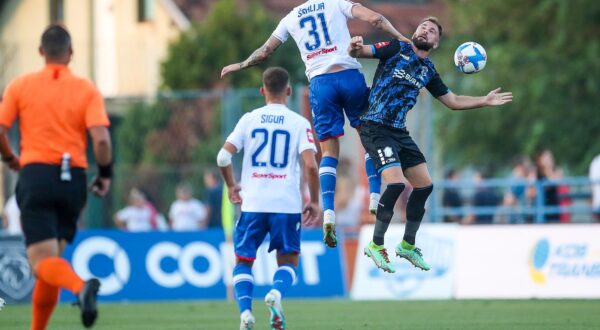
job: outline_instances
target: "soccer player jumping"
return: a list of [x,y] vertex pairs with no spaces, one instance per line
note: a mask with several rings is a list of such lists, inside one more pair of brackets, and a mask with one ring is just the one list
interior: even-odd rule
[[407,131],[405,122],[407,113],[414,105],[421,88],[425,87],[430,93],[447,107],[453,110],[463,110],[491,106],[498,106],[512,101],[512,93],[508,92],[501,93],[499,88],[479,97],[456,95],[443,83],[428,55],[432,50],[437,48],[442,34],[442,27],[435,17],[426,17],[418,26],[412,37],[412,44],[396,40],[368,45],[364,45],[361,36],[352,38],[349,53],[352,57],[377,58],[379,62],[372,86],[368,111],[360,118],[362,122],[360,133],[361,140],[365,148],[375,162],[377,169],[388,186],[382,194],[378,208],[373,240],[364,249],[364,253],[372,259],[378,267],[388,272],[396,271],[391,265],[384,244],[384,237],[393,214],[394,205],[405,186],[401,183],[402,173],[414,188],[409,198],[406,213],[407,220],[403,240],[396,247],[395,251],[398,256],[411,262],[414,266],[424,270],[430,270],[429,265],[423,260],[421,250],[415,246],[415,238],[425,211],[424,205],[433,188],[432,181],[423,155]]
[[[318,219],[319,209],[318,192],[319,186],[317,164],[315,156],[316,150],[309,121],[286,107],[287,100],[291,92],[287,70],[280,68],[268,68],[263,75],[263,85],[260,90],[264,96],[267,105],[244,115],[226,140],[217,157],[217,162],[228,188],[229,198],[232,203],[241,204],[241,215],[235,226],[234,241],[236,265],[233,271],[233,282],[241,317],[240,329],[253,329],[255,320],[252,314],[252,302],[253,282],[252,267],[257,251],[268,232],[270,236],[269,252],[277,249],[277,260],[279,267],[273,277],[273,287],[265,297],[265,302],[271,313],[270,321],[271,329],[286,329],[281,300],[295,280],[300,250],[301,212],[305,213],[305,224],[311,224]],[[230,157],[243,149],[245,150],[240,185],[234,179]],[[303,173],[310,192],[310,202],[303,207],[300,186],[300,163],[303,163]]]
[[[245,61],[223,67],[221,76],[264,62],[290,35],[295,40],[306,67],[306,74],[310,82],[309,97],[313,121],[323,156],[319,168],[321,190],[324,212],[324,242],[330,247],[336,247],[334,200],[336,184],[336,172],[339,155],[339,137],[344,135],[344,111],[352,127],[358,128],[360,124],[359,116],[366,110],[369,91],[366,85],[364,77],[358,70],[362,67],[357,60],[347,55],[347,49],[351,39],[346,20],[355,18],[368,23],[398,39],[410,41],[399,33],[384,16],[356,3],[345,0],[309,0],[295,8],[282,19],[270,38]],[[373,161],[366,154],[365,165],[371,194],[369,208],[371,213],[375,213],[379,199],[381,180],[376,171]]]

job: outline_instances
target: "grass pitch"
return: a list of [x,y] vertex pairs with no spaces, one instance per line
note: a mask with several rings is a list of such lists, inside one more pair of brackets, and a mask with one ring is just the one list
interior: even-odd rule
[[[502,329],[600,329],[600,300],[535,300],[493,301],[417,301],[411,302],[387,301],[357,302],[346,300],[284,300],[284,306],[288,328],[293,330],[348,329]],[[234,302],[169,302],[136,304],[118,303],[104,303],[99,306],[99,318],[94,329],[205,329],[209,330],[228,329],[239,329],[239,318],[237,308]],[[0,329],[28,329],[31,310],[31,305],[7,305],[0,313]],[[58,306],[51,320],[49,330],[83,329],[79,319],[79,308],[63,304]],[[261,300],[254,300],[254,314],[257,320],[256,329],[268,329],[268,312]]]

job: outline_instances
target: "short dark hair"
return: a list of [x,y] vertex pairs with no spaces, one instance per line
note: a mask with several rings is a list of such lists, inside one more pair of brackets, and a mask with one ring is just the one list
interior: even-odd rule
[[427,21],[431,22],[437,25],[439,33],[439,37],[441,38],[443,33],[443,29],[437,17],[432,16],[428,16],[421,21],[419,25]]
[[71,37],[69,33],[64,26],[57,24],[53,24],[46,28],[41,38],[41,46],[46,56],[52,58],[56,58],[65,55],[68,51],[71,46]]
[[263,85],[266,90],[271,94],[277,95],[283,93],[288,86],[289,82],[289,76],[288,72],[284,68],[278,67],[271,67],[264,71],[263,76]]

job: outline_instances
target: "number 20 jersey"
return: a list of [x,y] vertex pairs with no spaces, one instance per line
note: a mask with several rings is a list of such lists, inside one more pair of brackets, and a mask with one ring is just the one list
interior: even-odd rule
[[300,189],[300,180],[301,174],[299,162],[300,154],[306,150],[316,151],[310,123],[302,116],[292,111],[282,104],[269,104],[242,116],[232,133],[228,136],[227,141],[235,146],[238,151],[244,150],[243,162],[241,178],[241,196],[243,201],[240,209],[244,212],[261,212],[294,214],[302,212],[302,197]]
[[348,49],[351,38],[346,21],[352,17],[352,7],[356,4],[346,0],[310,0],[296,7],[282,19],[272,35],[284,43],[291,34],[298,47],[306,67],[306,74],[309,80],[316,76],[326,73],[333,65],[338,65],[348,69],[358,69],[362,68],[357,60],[348,55]]

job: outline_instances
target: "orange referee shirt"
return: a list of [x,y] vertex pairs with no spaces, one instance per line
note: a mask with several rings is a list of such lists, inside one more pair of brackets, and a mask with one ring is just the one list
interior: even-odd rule
[[101,94],[91,82],[73,75],[66,65],[48,64],[43,70],[16,78],[6,89],[0,109],[0,124],[10,128],[18,117],[21,136],[20,159],[21,166],[33,163],[60,164],[63,153],[68,152],[71,156],[71,166],[87,168],[86,150],[87,146],[87,129],[96,126],[106,126],[110,125]]

